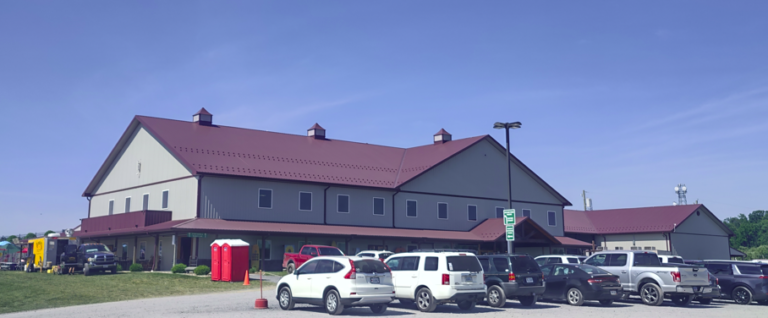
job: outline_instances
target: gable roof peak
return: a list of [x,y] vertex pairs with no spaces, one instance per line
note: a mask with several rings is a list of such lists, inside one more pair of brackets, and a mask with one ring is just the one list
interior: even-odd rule
[[204,107],[200,109],[197,113],[193,114],[193,116],[196,115],[211,115],[213,114],[209,113]]

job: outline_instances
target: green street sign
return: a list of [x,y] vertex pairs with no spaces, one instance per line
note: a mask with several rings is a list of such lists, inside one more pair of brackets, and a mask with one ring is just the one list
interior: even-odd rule
[[504,211],[503,209],[504,215],[504,224],[507,225],[514,225],[515,223],[515,209],[505,209]]
[[509,226],[506,226],[506,237],[507,241],[513,241],[515,240],[515,236],[514,227],[513,225]]
[[193,238],[205,238],[207,237],[207,233],[190,233],[192,232],[188,233],[188,237]]

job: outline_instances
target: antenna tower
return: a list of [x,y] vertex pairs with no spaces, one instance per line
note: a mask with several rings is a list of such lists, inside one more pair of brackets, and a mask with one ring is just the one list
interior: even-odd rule
[[683,184],[678,184],[674,189],[675,191],[678,195],[678,200],[677,205],[687,205],[686,192],[687,194],[687,187]]

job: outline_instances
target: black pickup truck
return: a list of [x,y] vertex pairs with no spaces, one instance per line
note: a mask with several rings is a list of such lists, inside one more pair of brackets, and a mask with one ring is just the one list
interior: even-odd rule
[[115,257],[108,247],[103,244],[95,243],[89,243],[78,246],[71,245],[65,246],[65,251],[61,256],[60,269],[62,273],[68,273],[70,268],[75,268],[75,270],[81,270],[86,277],[100,271],[109,271],[113,274],[117,273],[117,265]]

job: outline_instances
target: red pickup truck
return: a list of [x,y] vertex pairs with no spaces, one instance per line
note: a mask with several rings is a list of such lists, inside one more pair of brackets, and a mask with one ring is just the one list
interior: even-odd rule
[[317,256],[343,256],[342,251],[335,247],[330,246],[310,245],[304,245],[301,249],[299,253],[285,253],[282,267],[290,274],[307,261]]

